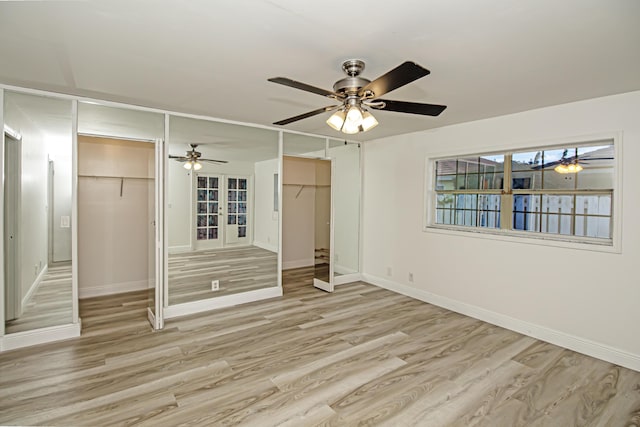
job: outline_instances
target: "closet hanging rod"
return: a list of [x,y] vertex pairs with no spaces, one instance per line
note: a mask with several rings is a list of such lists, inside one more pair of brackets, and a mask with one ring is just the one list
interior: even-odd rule
[[305,184],[287,183],[283,183],[284,186],[295,186],[314,187],[329,187],[332,185],[328,184]]
[[90,175],[78,174],[78,177],[87,178],[91,178],[112,179],[133,179],[148,180],[152,180],[155,178],[153,177],[144,177],[122,176],[118,176],[96,175]]

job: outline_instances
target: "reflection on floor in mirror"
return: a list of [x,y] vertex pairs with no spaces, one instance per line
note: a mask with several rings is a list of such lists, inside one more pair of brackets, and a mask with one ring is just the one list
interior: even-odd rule
[[5,330],[7,334],[66,324],[70,324],[72,320],[72,269],[70,261],[51,265],[35,291],[26,303],[23,311],[19,318],[5,322]]
[[[189,252],[170,254],[168,262],[169,304],[171,305],[200,300],[277,286],[277,253],[253,246],[243,247],[205,250]],[[216,292],[212,290],[212,283],[215,279],[219,281],[219,288]]]

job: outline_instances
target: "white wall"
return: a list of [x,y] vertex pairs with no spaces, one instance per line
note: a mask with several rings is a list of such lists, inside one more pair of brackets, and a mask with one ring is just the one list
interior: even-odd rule
[[166,214],[168,223],[168,249],[170,253],[191,250],[192,226],[192,171],[185,170],[182,164],[173,160],[169,160],[168,164],[167,189],[167,203],[168,209]]
[[47,150],[45,136],[39,127],[13,103],[7,94],[7,104],[5,110],[5,123],[13,129],[22,135],[22,162],[20,226],[21,244],[21,299],[26,296],[47,264],[48,253],[47,174],[48,167]]
[[[368,280],[550,341],[640,370],[640,341],[637,327],[640,323],[640,282],[637,265],[640,258],[640,193],[636,188],[640,180],[640,169],[636,164],[640,156],[640,91],[562,105],[365,143],[364,204],[364,274]],[[622,188],[615,195],[622,198],[622,253],[618,254],[474,237],[470,234],[457,235],[423,232],[425,157],[480,152],[499,148],[528,147],[574,137],[623,131]],[[562,273],[570,273],[570,280],[561,281]],[[408,281],[408,272],[414,273],[414,284]]]
[[[154,147],[151,143],[123,141],[99,138],[89,138],[80,136],[78,140],[78,272],[79,294],[81,298],[92,296],[118,293],[147,288],[149,281],[150,263],[154,262],[150,245],[154,213],[149,203],[149,197],[153,197],[154,157]],[[121,179],[90,178],[82,175],[151,178],[147,179],[124,179],[121,195]]]
[[[52,231],[53,243],[53,262],[71,261],[72,244],[70,220],[72,208],[72,145],[71,126],[69,126],[69,135],[65,138],[56,137],[52,138],[48,138],[49,158],[54,162],[54,174],[53,183],[54,189],[53,206],[49,207],[53,210],[53,227]],[[62,217],[69,217],[69,226],[62,227]]]
[[278,174],[278,159],[273,159],[255,163],[255,169],[254,214],[254,245],[274,252],[278,252],[278,213],[274,211],[274,174]]
[[283,157],[282,215],[283,239],[282,245],[283,269],[288,269],[314,265],[315,259],[314,255],[315,249],[314,243],[315,237],[315,160],[291,157]]
[[[193,250],[193,240],[196,233],[193,229],[194,207],[192,199],[193,193],[192,172],[184,169],[183,164],[173,160],[169,160],[167,182],[168,180],[167,198],[168,210],[167,214],[168,228],[168,249],[170,253],[183,252]],[[216,165],[204,162],[202,168],[194,174],[216,174],[232,176],[237,175],[251,177],[256,170],[253,162],[244,162],[234,161],[227,164]],[[250,221],[260,222],[258,210],[253,210],[250,214]],[[271,176],[269,189],[273,186],[273,176]],[[277,228],[274,241],[277,249]],[[260,185],[257,176],[255,186]],[[269,221],[272,217],[270,210],[268,214]],[[250,200],[250,207],[255,203]]]

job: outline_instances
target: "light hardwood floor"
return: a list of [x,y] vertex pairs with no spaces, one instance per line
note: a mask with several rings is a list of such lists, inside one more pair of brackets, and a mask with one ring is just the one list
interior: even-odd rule
[[328,426],[375,425],[410,426],[637,426],[640,421],[640,374],[363,283],[339,286],[334,294],[327,294],[311,286],[311,268],[285,272],[285,297],[277,298],[169,321],[163,331],[152,332],[147,324],[144,292],[81,300],[82,338],[0,354],[0,424],[85,426],[124,425],[173,426],[177,425]]
[[40,284],[25,306],[25,310],[19,318],[5,322],[5,330],[6,334],[72,323],[72,268],[70,262],[53,264],[49,267]]
[[[245,247],[205,250],[173,254],[169,254],[168,267],[169,293],[169,301],[171,305],[216,297],[270,287],[277,286],[277,253],[253,246]],[[219,279],[219,291],[211,291],[211,280]]]

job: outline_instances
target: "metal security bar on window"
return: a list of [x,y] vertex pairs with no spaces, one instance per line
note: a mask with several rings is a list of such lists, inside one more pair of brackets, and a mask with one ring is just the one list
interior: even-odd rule
[[612,220],[614,169],[614,147],[611,141],[604,141],[599,144],[523,151],[489,155],[441,159],[436,161],[435,174],[435,225],[441,225],[540,233],[611,240],[613,227]]

